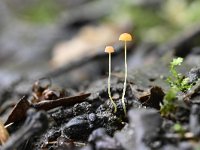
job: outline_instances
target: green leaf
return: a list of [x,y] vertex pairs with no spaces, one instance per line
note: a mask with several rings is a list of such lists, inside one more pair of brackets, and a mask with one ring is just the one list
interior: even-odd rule
[[172,66],[176,66],[181,65],[182,61],[183,63],[183,58],[179,57],[174,59],[173,60],[171,63]]

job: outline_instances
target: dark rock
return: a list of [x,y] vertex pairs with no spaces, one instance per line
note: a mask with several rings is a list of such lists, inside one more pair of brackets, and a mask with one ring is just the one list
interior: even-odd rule
[[88,117],[89,121],[94,122],[96,119],[96,115],[93,113],[91,113],[91,115],[90,113]]
[[98,129],[94,131],[93,131],[88,140],[91,144],[92,143],[95,150],[120,150],[122,149],[118,142],[114,140],[116,139],[114,139],[107,135],[106,130],[104,128],[100,128]]
[[159,114],[156,110],[152,109],[131,109],[128,114],[130,122],[130,127],[133,128],[134,128],[135,134],[135,141],[136,149],[139,150],[147,150],[151,149],[148,147],[150,146],[152,142],[154,142],[158,135],[161,125],[162,120]]
[[189,142],[181,142],[177,145],[172,145],[168,144],[163,147],[162,146],[162,150],[194,150],[194,148],[192,146]]
[[87,113],[87,114],[91,111],[92,107],[92,105],[87,102],[81,102],[83,103],[78,103],[74,105],[73,109],[73,113],[75,116]]
[[[109,135],[113,135],[113,133],[117,130],[121,129],[123,126],[122,124],[122,120],[114,114],[105,107],[107,106],[102,105],[97,109],[96,114],[97,118],[95,122],[96,127],[104,127]],[[121,111],[122,113],[120,114],[123,114],[123,110]]]
[[170,130],[174,124],[175,123],[171,120],[164,118],[163,117],[162,128],[166,130]]
[[177,121],[184,122],[188,122],[189,120],[188,115],[189,117],[190,112],[190,108],[189,110],[188,108],[185,104],[184,102],[179,102],[178,106],[176,108],[176,113],[175,111],[174,116]]
[[67,123],[63,126],[63,133],[67,136],[72,139],[81,140],[86,140],[92,131],[93,129],[93,125],[91,125],[91,123],[88,119],[88,115],[80,115],[82,116],[77,116],[73,118]]
[[51,113],[51,117],[55,120],[58,125],[64,123],[68,122],[71,118],[71,117],[75,116],[73,115],[73,111],[72,108],[67,108],[65,109],[61,107],[61,108],[56,109],[55,111]]
[[200,67],[196,68],[192,68],[188,74],[189,81],[190,83],[194,83],[196,81],[200,78]]
[[48,131],[46,135],[46,138],[48,142],[53,141],[54,141],[59,137],[61,136],[61,131],[57,128],[53,128],[49,130]]
[[136,148],[135,137],[136,136],[135,133],[134,129],[129,127],[128,125],[126,126],[120,131],[115,132],[114,136],[115,138],[120,144],[124,149],[128,150],[132,150]]
[[191,143],[187,142],[181,142],[179,145],[178,149],[181,150],[194,150],[194,149]]
[[194,135],[199,136],[200,134],[200,106],[195,104],[193,106],[192,104],[191,113],[189,119],[189,126],[190,130]]

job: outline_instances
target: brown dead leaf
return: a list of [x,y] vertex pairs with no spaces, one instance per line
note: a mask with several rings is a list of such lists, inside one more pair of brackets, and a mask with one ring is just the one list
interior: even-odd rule
[[132,86],[134,85],[130,85],[133,93],[138,100],[143,103],[144,103],[149,100],[150,96],[151,95],[149,90],[147,89],[139,89],[136,85]]
[[65,106],[70,106],[75,104],[81,102],[85,101],[86,98],[90,96],[90,93],[81,93],[81,94],[74,96],[60,98],[53,100],[43,100],[40,102],[36,103],[32,103],[28,101],[27,96],[22,97],[19,101],[15,106],[12,111],[8,117],[7,122],[6,120],[5,125],[8,125],[10,123],[19,121],[23,120],[26,116],[26,114],[27,110],[31,108],[35,108],[37,110],[46,110],[46,111],[57,107],[67,105]]
[[1,121],[0,122],[0,145],[4,144],[8,139],[9,137],[9,133],[8,132]]
[[138,86],[133,87],[132,85],[131,88],[133,93],[140,102],[142,102],[143,105],[151,107],[158,109],[160,109],[160,103],[162,103],[164,96],[165,95],[162,88],[157,86],[154,86],[148,89],[141,89],[135,88]]
[[148,100],[148,101],[145,102],[145,105],[151,107],[155,108],[159,110],[160,108],[160,104],[161,102],[162,104],[163,100],[165,93],[164,93],[162,88],[157,86],[153,86],[150,90],[150,96]]

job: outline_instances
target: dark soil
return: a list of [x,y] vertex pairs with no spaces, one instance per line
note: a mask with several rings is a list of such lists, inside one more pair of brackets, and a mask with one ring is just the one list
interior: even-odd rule
[[[26,110],[30,109],[28,112],[22,111],[25,107],[24,101],[22,106],[18,106],[20,111],[14,110],[14,118],[11,122],[15,122],[8,126],[8,130],[11,135],[8,141],[1,149],[4,150],[16,148],[21,149],[76,149],[89,150],[118,149],[122,150],[125,149],[129,150],[134,149],[140,150],[151,149],[192,149],[197,146],[200,133],[199,127],[200,123],[199,89],[200,86],[199,81],[188,93],[180,93],[179,97],[180,101],[175,114],[173,114],[173,118],[164,118],[160,116],[159,109],[166,91],[169,87],[165,80],[169,73],[167,65],[163,61],[159,61],[159,63],[146,67],[136,71],[129,71],[127,88],[125,101],[128,113],[125,117],[121,102],[121,95],[123,88],[123,73],[113,73],[111,85],[111,91],[117,106],[117,112],[114,114],[112,105],[108,97],[107,90],[107,78],[94,81],[83,88],[84,93],[91,93],[87,99],[80,100],[81,96],[75,98],[78,93],[72,89],[63,89],[59,87],[54,88],[53,83],[48,83],[49,79],[44,78],[34,82],[32,90],[24,90],[27,91],[21,94],[19,88],[24,88],[25,85],[30,86],[27,80],[23,79],[16,81],[12,84],[12,88],[2,89],[1,110],[1,114],[6,120],[15,103],[17,102],[16,95],[28,95],[19,101],[31,100],[34,105],[26,106]],[[52,106],[49,111],[45,106],[40,109],[34,106],[38,104],[43,106],[44,100],[49,101],[48,105],[52,105],[52,101],[56,101],[60,98],[72,96],[74,102],[65,101],[60,107]],[[184,72],[189,78],[191,82],[196,81],[200,76],[200,68],[194,68],[189,72]],[[172,128],[177,123],[181,124],[184,129],[184,135],[180,134]],[[187,103],[183,102],[183,98],[186,94],[190,95]],[[185,70],[184,65],[181,69]],[[24,115],[28,117],[21,117]]]

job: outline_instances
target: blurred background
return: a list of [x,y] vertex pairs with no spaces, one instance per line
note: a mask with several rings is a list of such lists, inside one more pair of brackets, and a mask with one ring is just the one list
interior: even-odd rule
[[155,63],[157,59],[165,55],[170,52],[172,56],[179,56],[186,57],[192,65],[196,65],[200,64],[200,2],[199,0],[55,0],[0,0],[0,86],[3,87],[21,81],[22,79],[35,80],[41,77],[48,76],[52,78],[64,87],[78,87],[83,86],[98,78],[105,77],[108,70],[108,56],[104,51],[105,45],[114,45],[116,52],[113,56],[113,71],[124,70],[124,62],[123,43],[118,41],[119,35],[124,32],[130,32],[134,37],[134,41],[129,43],[128,61],[129,69],[137,69],[142,67],[143,65]]

